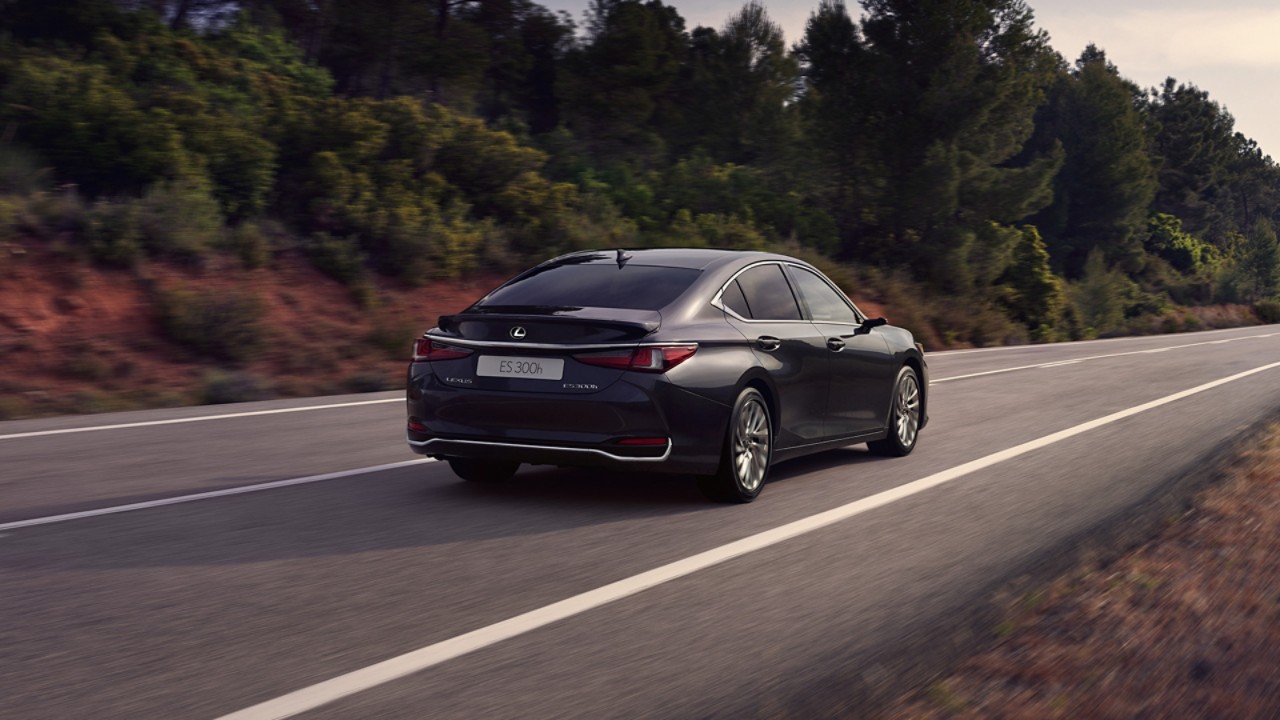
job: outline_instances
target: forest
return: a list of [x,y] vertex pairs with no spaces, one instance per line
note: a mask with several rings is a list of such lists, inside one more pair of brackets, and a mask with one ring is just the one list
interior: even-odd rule
[[1098,48],[1055,49],[1022,0],[820,0],[800,37],[789,44],[763,4],[750,0],[718,28],[688,27],[677,8],[658,0],[593,0],[582,19],[551,11],[529,0],[0,0],[0,242],[34,238],[77,262],[127,269],[149,261],[198,265],[214,254],[236,258],[248,269],[268,265],[282,253],[297,253],[365,299],[373,283],[427,284],[481,270],[513,271],[558,253],[587,248],[690,246],[780,250],[816,261],[846,288],[894,307],[893,320],[960,346],[1043,341],[1200,328],[1195,306],[1245,306],[1262,321],[1280,322],[1279,167],[1203,88],[1171,78],[1155,88],[1138,87]]

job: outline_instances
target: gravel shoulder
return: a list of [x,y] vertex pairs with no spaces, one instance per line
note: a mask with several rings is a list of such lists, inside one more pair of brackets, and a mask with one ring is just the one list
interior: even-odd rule
[[1280,423],[1273,423],[1223,471],[1218,481],[1199,492],[1188,510],[1167,522],[1153,539],[1109,560],[1085,562],[1046,586],[1009,601],[1005,619],[995,629],[995,643],[965,660],[950,674],[895,702],[882,715],[886,718],[1150,718],[1187,717],[1280,718],[1280,542]]

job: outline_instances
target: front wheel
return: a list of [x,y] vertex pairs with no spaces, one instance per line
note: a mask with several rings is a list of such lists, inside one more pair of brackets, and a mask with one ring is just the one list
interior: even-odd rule
[[489,461],[465,458],[449,458],[448,462],[453,472],[462,479],[474,482],[500,482],[510,479],[516,472],[519,466],[518,462],[494,461]]
[[738,397],[732,410],[720,466],[716,474],[699,477],[699,486],[705,496],[715,501],[744,503],[753,501],[760,492],[767,476],[772,456],[772,429],[768,407],[762,394],[754,388],[745,388]]
[[869,449],[876,454],[886,456],[905,456],[911,453],[917,443],[921,412],[921,390],[917,374],[911,366],[904,366],[900,371],[896,383],[887,431],[885,439],[868,442]]

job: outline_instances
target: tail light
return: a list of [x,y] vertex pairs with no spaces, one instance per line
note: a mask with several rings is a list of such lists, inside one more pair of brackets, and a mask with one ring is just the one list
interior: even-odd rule
[[659,373],[668,371],[691,357],[697,350],[697,345],[672,345],[668,346],[654,346],[614,351],[573,355],[575,359],[586,364],[622,370]]
[[430,362],[456,359],[466,357],[472,354],[471,350],[456,347],[441,343],[426,337],[421,337],[414,340],[412,362]]

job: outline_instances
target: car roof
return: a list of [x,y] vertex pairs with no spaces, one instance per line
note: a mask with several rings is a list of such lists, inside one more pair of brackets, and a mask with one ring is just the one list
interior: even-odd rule
[[[630,256],[627,263],[637,265],[671,267],[703,270],[713,266],[754,262],[768,259],[798,262],[793,258],[778,254],[759,251],[700,248],[647,248],[643,249],[622,249],[623,253]],[[612,264],[618,261],[618,249],[581,251],[561,256],[547,262],[550,264]]]

